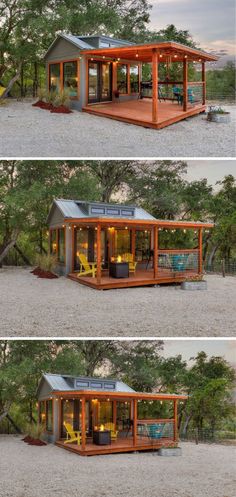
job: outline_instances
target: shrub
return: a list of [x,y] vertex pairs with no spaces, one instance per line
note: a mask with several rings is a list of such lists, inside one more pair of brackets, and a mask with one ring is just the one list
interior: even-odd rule
[[58,107],[62,105],[68,107],[70,106],[70,94],[68,90],[65,89],[57,93],[56,97],[54,101],[55,106]]
[[49,254],[43,255],[38,255],[36,258],[36,262],[37,266],[44,271],[49,271],[53,272],[57,264],[57,259],[56,257]]
[[46,88],[39,88],[37,94],[39,100],[42,101],[46,101],[47,96],[47,92]]
[[34,439],[41,439],[43,434],[45,430],[45,428],[42,424],[38,423],[36,424],[28,424],[26,427],[26,435],[31,437]]
[[54,105],[58,94],[57,93],[56,91],[48,91],[50,92],[46,92],[45,98],[46,102],[52,105]]

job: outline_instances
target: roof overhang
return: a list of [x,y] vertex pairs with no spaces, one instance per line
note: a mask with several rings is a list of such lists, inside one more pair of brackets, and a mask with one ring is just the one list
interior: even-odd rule
[[112,399],[123,398],[121,399],[144,400],[148,401],[159,400],[187,400],[189,395],[181,394],[163,394],[159,393],[155,394],[153,393],[125,392],[93,391],[77,390],[75,391],[54,391],[51,393],[55,396],[58,396],[62,398],[74,398],[75,396],[80,397],[85,397],[89,399],[101,398]]
[[180,229],[197,229],[202,228],[209,229],[214,227],[214,224],[209,222],[174,221],[158,220],[147,220],[127,219],[123,218],[118,219],[110,218],[91,218],[66,218],[64,223],[71,223],[85,225],[101,225],[110,227],[115,226],[147,226],[152,227],[157,226],[161,228]]
[[98,57],[104,57],[113,59],[132,60],[144,62],[151,62],[154,50],[158,53],[159,62],[164,62],[168,61],[177,62],[181,62],[185,59],[192,62],[205,62],[216,61],[219,59],[215,55],[174,42],[158,42],[152,43],[113,48],[109,48],[82,50],[81,54],[91,57],[97,56]]

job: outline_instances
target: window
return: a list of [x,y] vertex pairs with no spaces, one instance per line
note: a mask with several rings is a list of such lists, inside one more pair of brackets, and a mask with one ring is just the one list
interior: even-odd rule
[[56,64],[50,64],[49,67],[49,87],[50,91],[55,91],[59,92],[60,90],[60,64],[58,63]]
[[119,209],[107,208],[107,215],[120,215],[120,211]]
[[46,403],[46,429],[48,432],[52,432],[53,430],[53,401],[51,400],[47,400]]
[[43,425],[44,426],[45,426],[46,416],[45,406],[45,402],[44,401],[40,401],[42,402],[39,402],[39,423]]
[[121,210],[121,215],[127,216],[131,217],[131,216],[133,217],[134,216],[134,212],[133,210],[129,210],[125,209],[127,210]]
[[103,208],[96,207],[92,207],[91,209],[91,213],[96,214],[105,214],[105,209]]
[[57,253],[57,233],[55,229],[50,231],[50,254],[52,255],[56,255]]
[[117,67],[117,90],[122,94],[127,94],[128,92],[128,78],[127,65],[125,64],[118,64]]
[[63,81],[64,89],[69,90],[70,97],[77,97],[77,86],[78,82],[77,71],[77,64],[76,60],[71,62],[65,62],[63,65]]
[[60,228],[59,230],[58,228],[58,258],[59,262],[64,263],[65,261],[65,232],[64,228]]
[[138,65],[131,64],[130,67],[130,89],[131,93],[138,93],[139,91],[139,69]]

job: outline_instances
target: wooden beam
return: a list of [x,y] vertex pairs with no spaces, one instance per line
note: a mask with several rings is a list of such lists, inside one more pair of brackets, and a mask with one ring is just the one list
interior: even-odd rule
[[158,228],[156,225],[154,228],[154,252],[153,259],[154,275],[154,279],[157,278],[158,272]]
[[183,109],[186,113],[188,106],[188,63],[187,59],[184,59],[183,64]]
[[115,429],[116,429],[117,417],[117,402],[115,399],[113,402],[113,421]]
[[202,62],[202,84],[203,82],[202,89],[202,104],[205,105],[206,103],[206,77],[205,62]]
[[135,256],[136,240],[136,231],[133,227],[131,230],[131,252],[133,256],[133,260],[135,260]]
[[157,49],[154,48],[152,51],[152,121],[153,123],[157,123],[158,117],[158,58]]
[[60,88],[62,92],[64,90],[63,71],[63,62],[60,62]]
[[82,397],[81,402],[81,440],[81,446],[82,450],[85,450],[86,444],[86,404],[85,397]]
[[178,440],[178,401],[176,400],[174,400],[174,441],[177,442]]
[[202,228],[200,228],[198,232],[198,273],[201,274],[202,274]]
[[136,446],[137,444],[137,401],[135,398],[133,401],[133,445]]
[[97,284],[100,284],[101,282],[101,226],[99,223],[97,226]]

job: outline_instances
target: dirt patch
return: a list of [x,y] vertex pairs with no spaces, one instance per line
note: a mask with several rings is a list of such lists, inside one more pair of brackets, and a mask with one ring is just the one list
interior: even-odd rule
[[69,108],[64,105],[57,106],[57,107],[50,103],[40,100],[35,103],[31,105],[34,107],[37,107],[41,109],[48,110],[53,113],[71,114],[73,112]]
[[31,271],[31,273],[37,276],[39,277],[37,278],[53,279],[57,279],[58,277],[58,276],[50,271],[46,271],[41,269],[42,268],[36,267],[35,269]]

